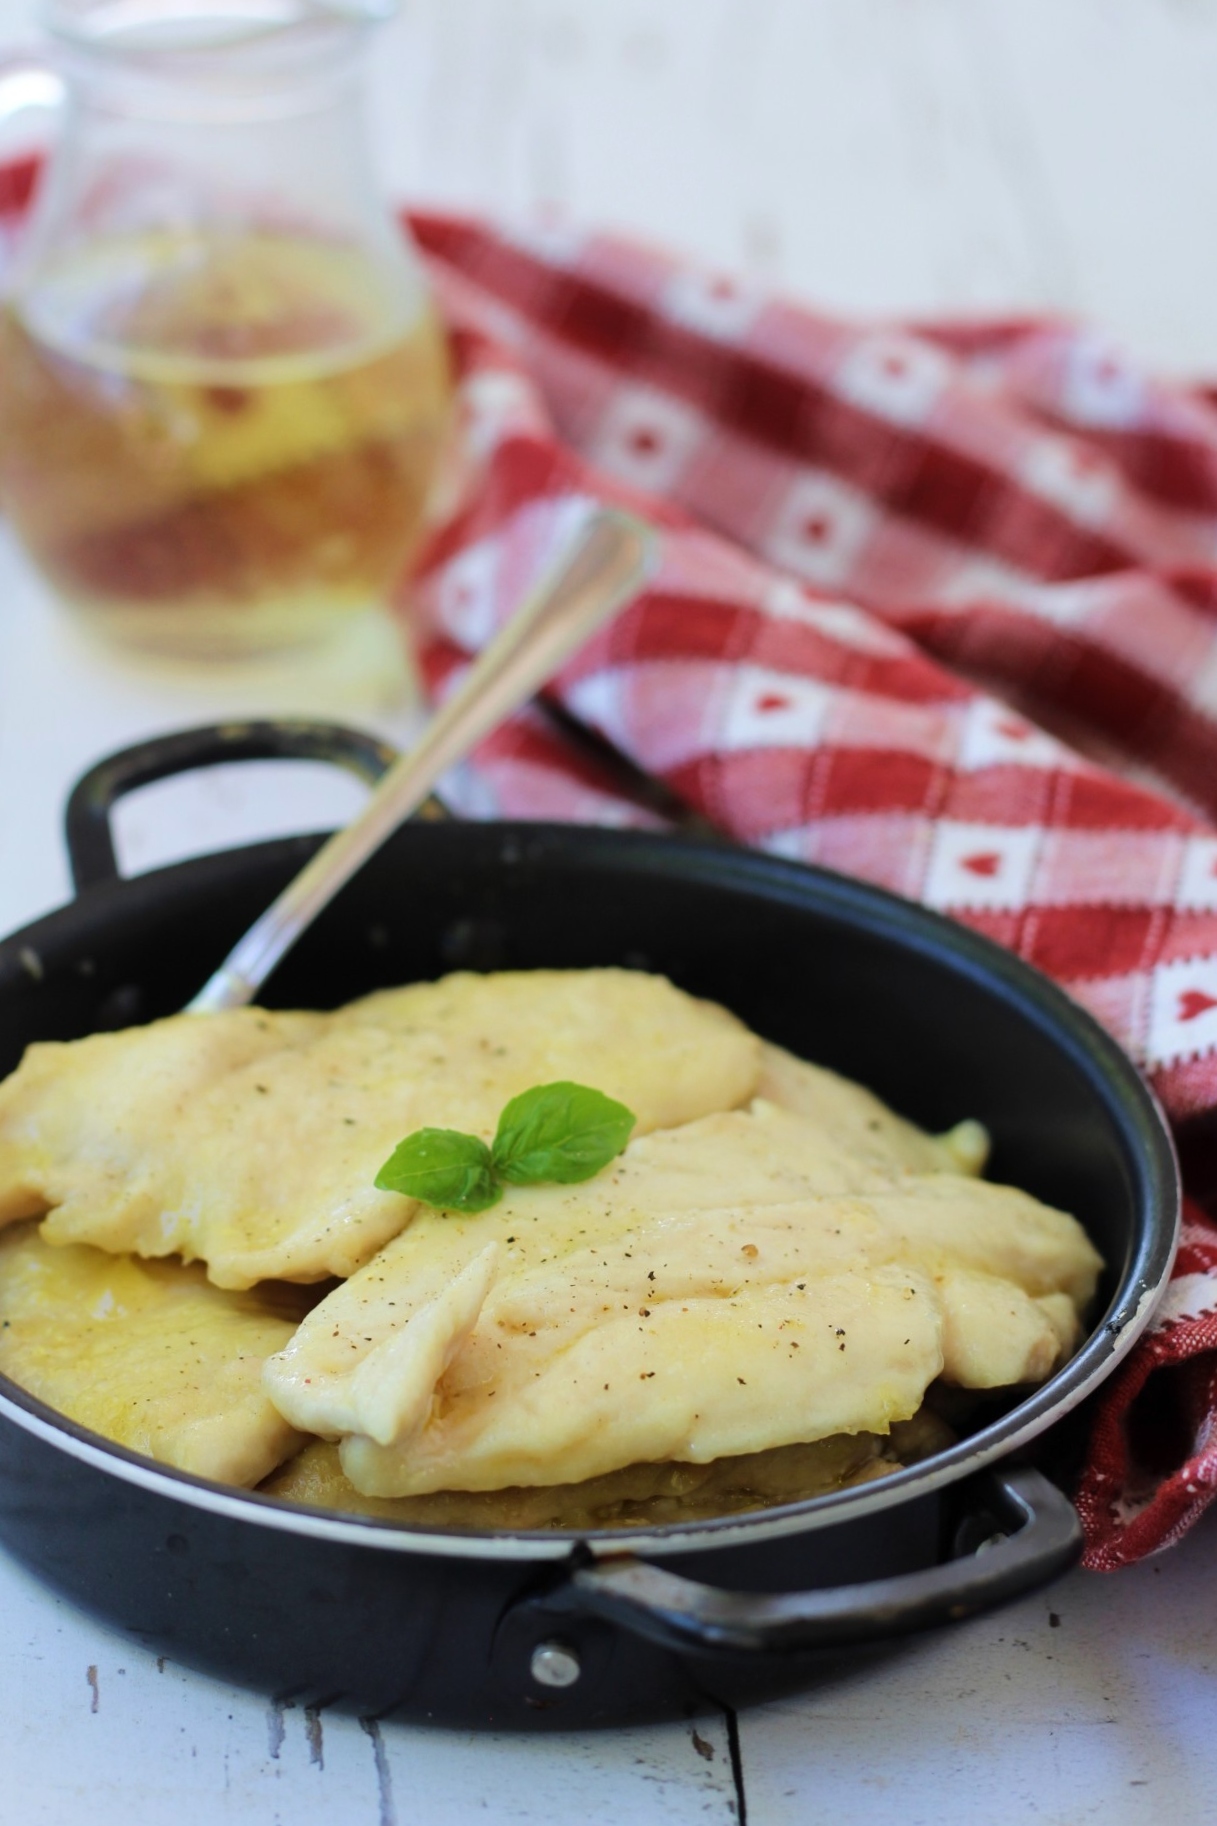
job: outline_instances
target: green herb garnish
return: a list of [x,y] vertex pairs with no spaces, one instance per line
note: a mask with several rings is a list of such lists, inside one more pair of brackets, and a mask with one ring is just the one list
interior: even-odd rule
[[578,1183],[591,1178],[623,1150],[637,1119],[625,1106],[594,1089],[567,1081],[533,1088],[512,1099],[503,1110],[490,1148],[477,1137],[450,1130],[426,1128],[405,1137],[378,1173],[374,1183],[378,1188],[398,1192],[439,1208],[476,1214],[500,1200],[504,1181],[517,1185],[544,1183]]
[[424,1128],[405,1138],[378,1172],[374,1184],[381,1189],[394,1191],[432,1205],[473,1213],[487,1209],[502,1197],[502,1187],[493,1174],[490,1149],[479,1138],[452,1130]]
[[567,1081],[530,1089],[508,1102],[501,1115],[490,1154],[494,1172],[516,1186],[543,1182],[576,1183],[589,1179],[624,1149],[637,1119],[628,1108],[594,1089]]

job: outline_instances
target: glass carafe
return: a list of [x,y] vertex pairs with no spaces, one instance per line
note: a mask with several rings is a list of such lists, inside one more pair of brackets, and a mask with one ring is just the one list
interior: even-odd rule
[[450,418],[450,384],[445,343],[412,248],[376,191],[362,131],[361,68],[373,7],[333,0],[57,0],[47,13],[51,63],[65,86],[63,117],[0,325],[0,500],[12,526],[59,594],[104,632],[147,649],[190,655],[233,655],[314,640],[382,602],[419,533]]

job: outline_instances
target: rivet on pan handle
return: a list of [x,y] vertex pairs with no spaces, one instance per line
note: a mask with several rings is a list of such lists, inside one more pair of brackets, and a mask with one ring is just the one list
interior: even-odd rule
[[74,787],[65,810],[65,835],[74,885],[78,892],[119,879],[111,819],[113,808],[126,794],[154,781],[202,768],[244,760],[299,759],[332,763],[374,786],[397,758],[397,750],[370,734],[327,722],[282,719],[209,725],[154,738],[104,758],[85,774]]
[[860,1584],[777,1594],[730,1591],[700,1583],[625,1555],[583,1566],[544,1600],[545,1607],[599,1617],[674,1651],[779,1656],[881,1639],[957,1620],[1007,1601],[1050,1581],[1076,1561],[1082,1546],[1081,1526],[1071,1502],[1035,1469],[1022,1467],[991,1472],[977,1484],[978,1499],[1005,1531],[984,1544],[984,1550],[921,1571]]

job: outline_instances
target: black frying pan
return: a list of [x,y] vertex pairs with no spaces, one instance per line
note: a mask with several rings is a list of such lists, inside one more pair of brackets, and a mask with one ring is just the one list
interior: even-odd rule
[[[574,1725],[670,1714],[713,1697],[729,1703],[830,1672],[846,1653],[1001,1602],[1053,1577],[1076,1557],[1081,1535],[1069,1500],[1030,1460],[1132,1345],[1170,1269],[1179,1207],[1174,1154],[1160,1113],[1133,1066],[1093,1021],[1037,973],[970,931],[859,882],[724,845],[568,826],[417,823],[399,831],[306,935],[267,987],[268,1005],[329,1007],[381,985],[437,976],[449,969],[622,964],[662,971],[691,992],[721,1000],[766,1037],[858,1079],[931,1130],[976,1115],[995,1136],[991,1172],[1079,1215],[1109,1263],[1090,1336],[1068,1367],[1025,1399],[989,1410],[968,1439],[930,1460],[874,1484],[751,1516],[587,1537],[421,1530],[291,1507],[174,1472],[98,1438],[0,1378],[0,1539],[58,1588],[171,1655],[284,1696],[454,1722]],[[113,801],[135,785],[192,767],[257,756],[326,757],[371,779],[390,758],[379,743],[325,725],[259,724],[198,731],[142,745],[99,765],[74,792],[67,830],[79,900],[0,943],[0,1074],[15,1067],[27,1043],[148,1020],[180,1008],[320,841],[315,836],[268,842],[120,881],[108,827]]]

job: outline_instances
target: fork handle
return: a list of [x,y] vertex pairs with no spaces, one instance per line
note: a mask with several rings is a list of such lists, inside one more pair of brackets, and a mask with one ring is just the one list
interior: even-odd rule
[[644,522],[614,509],[593,509],[569,550],[476,659],[459,687],[437,712],[417,744],[390,768],[355,821],[331,837],[238,943],[188,1007],[188,1013],[211,1012],[247,1005],[281,959],[341,888],[428,795],[440,778],[549,680],[571,654],[636,595],[648,575],[654,538]]

